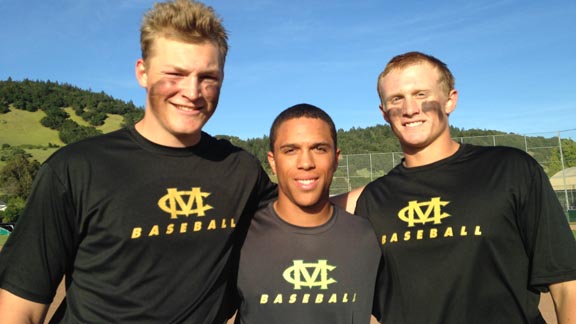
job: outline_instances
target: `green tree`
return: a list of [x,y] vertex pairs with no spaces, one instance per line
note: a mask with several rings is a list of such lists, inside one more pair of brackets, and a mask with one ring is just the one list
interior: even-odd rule
[[568,167],[572,167],[576,166],[576,142],[570,139],[563,139],[561,140],[562,146],[562,151],[564,158],[565,166]]
[[0,161],[6,162],[14,158],[15,156],[20,155],[26,157],[24,158],[28,158],[32,157],[32,155],[26,152],[23,148],[19,147],[13,147],[8,144],[4,143],[3,145],[2,143],[2,147],[0,150]]
[[65,120],[69,118],[69,114],[63,110],[59,108],[52,107],[45,110],[46,116],[41,119],[41,124],[46,127],[52,129],[59,129],[63,124]]
[[22,154],[16,154],[9,159],[0,171],[0,190],[10,197],[19,197],[25,200],[28,196],[34,179],[40,167],[40,163],[35,160],[30,161],[26,155]]
[[83,113],[81,117],[86,121],[90,123],[90,125],[95,126],[100,126],[104,124],[107,117],[106,113],[100,110],[88,110]]
[[72,120],[66,119],[59,130],[59,137],[64,143],[69,144],[87,138],[102,134],[102,132],[98,130],[93,127],[88,127],[79,125]]
[[124,117],[122,125],[124,127],[128,126],[133,125],[143,118],[144,114],[144,110],[142,109],[137,109],[137,108],[129,112],[126,113],[122,116]]
[[5,211],[0,212],[0,218],[4,223],[15,222],[17,221],[19,217],[22,213],[25,207],[26,200],[20,197],[12,197],[6,200],[7,207]]
[[[572,167],[576,166],[576,142],[570,139],[561,139],[562,149],[562,155],[565,169],[566,168]],[[560,156],[560,152],[559,148],[554,148],[550,157],[548,166],[545,168],[546,172],[550,177],[562,170],[562,161]]]
[[10,112],[10,108],[8,102],[5,100],[1,98],[0,99],[0,114],[2,114]]

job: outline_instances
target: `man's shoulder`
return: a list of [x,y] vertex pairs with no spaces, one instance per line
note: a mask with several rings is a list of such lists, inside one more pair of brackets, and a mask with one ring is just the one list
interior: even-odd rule
[[515,147],[505,146],[477,146],[469,144],[465,146],[466,150],[465,156],[467,156],[482,163],[489,163],[486,165],[495,164],[507,164],[516,165],[520,164],[532,166],[539,164],[534,158],[524,150]]
[[217,160],[232,159],[236,161],[243,161],[250,164],[260,165],[259,161],[253,154],[223,138],[218,138],[203,132],[202,135],[201,147],[198,151],[199,155],[203,156],[211,160]]
[[109,150],[112,144],[126,141],[129,137],[129,131],[124,128],[112,132],[83,139],[60,148],[47,159],[46,162],[51,163],[61,160],[68,160],[77,157],[81,157],[85,158],[101,150]]
[[335,205],[334,206],[334,216],[339,218],[338,219],[349,226],[358,226],[365,227],[365,229],[372,229],[370,221],[365,216],[352,214],[341,208]]
[[492,155],[509,155],[515,157],[525,158],[530,156],[525,151],[515,147],[507,146],[483,146],[468,144],[462,144],[465,151],[465,153]]

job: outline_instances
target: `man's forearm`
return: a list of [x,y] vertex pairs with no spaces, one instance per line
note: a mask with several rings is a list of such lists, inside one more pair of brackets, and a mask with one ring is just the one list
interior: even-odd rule
[[558,323],[559,324],[576,324],[576,280],[572,280],[574,281],[570,281],[552,284],[549,287],[554,302]]
[[7,290],[0,289],[0,315],[2,319],[2,323],[21,324],[42,324],[46,315],[48,309],[48,305],[38,303],[30,301],[13,294]]

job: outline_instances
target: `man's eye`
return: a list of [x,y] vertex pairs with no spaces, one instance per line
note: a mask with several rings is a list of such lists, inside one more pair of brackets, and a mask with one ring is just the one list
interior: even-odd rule
[[219,83],[221,79],[220,75],[217,73],[208,73],[206,74],[200,74],[199,77],[199,81],[205,83],[211,84],[215,83]]
[[328,148],[326,146],[320,145],[322,146],[316,146],[315,149],[316,151],[323,152],[323,153],[328,151]]

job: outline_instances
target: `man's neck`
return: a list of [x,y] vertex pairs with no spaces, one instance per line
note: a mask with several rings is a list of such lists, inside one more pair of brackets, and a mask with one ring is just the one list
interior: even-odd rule
[[135,130],[142,136],[148,140],[159,145],[170,147],[178,148],[191,147],[196,145],[200,142],[201,136],[201,132],[194,134],[186,134],[181,136],[177,136],[166,131],[159,125],[155,121],[151,122],[144,119],[135,124]]
[[314,227],[322,225],[329,221],[333,213],[333,205],[326,200],[326,203],[318,207],[309,207],[309,208],[297,206],[291,202],[285,202],[280,199],[274,202],[274,209],[279,217],[288,223],[296,226],[305,227]]
[[460,144],[450,139],[450,140],[445,143],[436,143],[440,145],[430,145],[424,148],[420,149],[409,150],[403,149],[405,158],[404,159],[404,167],[410,168],[422,166],[431,164],[438,161],[442,160],[451,156],[457,152],[460,146]]

